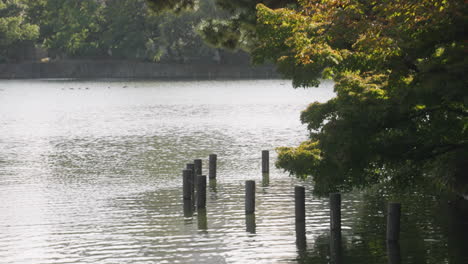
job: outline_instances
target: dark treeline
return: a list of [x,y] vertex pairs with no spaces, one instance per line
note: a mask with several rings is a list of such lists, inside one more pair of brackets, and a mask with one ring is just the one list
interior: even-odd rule
[[[199,34],[200,28],[205,21],[223,17],[224,13],[216,7],[213,0],[204,0],[199,2],[195,10],[181,11],[176,14],[168,12],[155,12],[147,6],[146,0],[0,0],[0,62],[14,62],[49,57],[53,59],[118,59],[163,62],[214,62],[219,63],[236,60],[230,52],[205,44]],[[239,60],[247,62],[245,53]]]

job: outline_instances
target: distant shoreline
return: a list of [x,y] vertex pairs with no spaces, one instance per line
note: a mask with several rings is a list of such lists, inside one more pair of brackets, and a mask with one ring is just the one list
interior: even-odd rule
[[181,78],[204,79],[220,79],[224,78],[235,79],[263,78],[270,79],[274,79],[282,77],[276,71],[274,67],[270,65],[255,66],[247,65],[213,64],[202,64],[190,63],[186,64],[168,63],[158,63],[127,61],[72,61],[40,62],[6,63],[0,65],[0,79],[36,79],[59,78],[132,78],[136,79],[151,78]]

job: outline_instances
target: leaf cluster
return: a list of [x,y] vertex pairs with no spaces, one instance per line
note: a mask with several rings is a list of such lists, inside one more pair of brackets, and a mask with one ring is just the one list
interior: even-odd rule
[[[291,6],[295,6],[297,0],[256,0],[258,1],[244,0],[233,1],[225,0],[215,0],[217,17],[206,18],[198,25],[198,30],[204,41],[217,48],[224,48],[230,50],[236,50],[240,49],[246,51],[252,51],[258,43],[256,29],[257,22],[256,17],[256,4],[263,4],[272,8]],[[199,1],[191,0],[174,0],[160,1],[148,0],[150,8],[158,12],[168,10],[178,13],[185,10],[198,7]]]
[[11,48],[19,46],[23,43],[36,40],[39,36],[39,29],[38,25],[28,22],[25,13],[27,6],[22,1],[16,0],[0,0],[0,61],[6,60],[7,57],[15,50]]
[[317,183],[317,191],[325,193],[331,190],[347,190],[383,182],[403,188],[427,181],[460,193],[468,193],[467,163],[468,157],[468,113],[466,108],[468,100],[466,71],[467,67],[465,34],[467,7],[462,0],[355,1],[345,0],[303,0],[299,9],[273,9],[257,4],[258,23],[257,30],[259,45],[252,51],[256,62],[273,61],[284,75],[292,79],[295,87],[318,86],[321,79],[328,78],[334,80],[336,97],[325,103],[312,103],[301,115],[301,121],[309,126],[310,139],[317,151],[301,146],[296,149],[280,148],[278,165],[291,173],[301,175],[307,172]]

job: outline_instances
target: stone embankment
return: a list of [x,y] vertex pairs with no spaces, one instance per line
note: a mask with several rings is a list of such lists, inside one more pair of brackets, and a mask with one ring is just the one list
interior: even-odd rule
[[24,79],[47,78],[189,78],[204,79],[227,78],[280,78],[273,66],[258,66],[211,64],[172,64],[126,61],[58,61],[56,62],[33,62],[10,64],[0,64],[0,79]]

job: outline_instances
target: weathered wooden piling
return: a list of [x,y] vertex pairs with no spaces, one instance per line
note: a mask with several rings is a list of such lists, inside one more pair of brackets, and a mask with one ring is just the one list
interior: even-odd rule
[[398,241],[387,241],[387,252],[388,264],[401,264],[401,259],[400,246]]
[[305,223],[305,188],[301,186],[295,186],[294,190],[295,196],[295,221],[296,241],[296,245],[299,251],[302,251],[306,249],[306,233],[305,228],[306,230]]
[[270,173],[262,173],[262,187],[268,187],[270,183],[269,174]]
[[186,165],[186,169],[193,170],[194,170],[194,163],[187,163]]
[[200,208],[197,213],[198,227],[199,230],[203,230],[206,231],[208,228],[207,213],[206,208]]
[[247,180],[245,186],[245,213],[247,214],[251,214],[255,212],[255,181],[251,180]]
[[192,217],[193,215],[193,206],[191,201],[189,200],[183,200],[183,205],[184,217]]
[[195,190],[197,182],[196,181],[196,177],[194,171],[194,165],[193,163],[189,163],[185,165],[187,170],[191,170],[191,174],[192,188],[192,199],[195,200]]
[[336,231],[341,232],[341,194],[339,193],[331,193],[330,196],[330,230],[332,231]]
[[209,179],[209,188],[211,192],[216,193],[217,191],[217,180],[215,179]]
[[263,150],[262,153],[262,173],[269,173],[269,151],[267,150]]
[[330,204],[330,258],[332,264],[343,264],[342,252],[342,248],[341,225],[341,193],[331,193],[329,202]]
[[183,172],[183,198],[184,200],[188,200],[192,199],[192,172],[193,171],[184,169]]
[[217,171],[217,155],[215,154],[210,154],[209,157],[209,179],[215,179],[217,175],[215,174],[217,174],[216,169]]
[[302,186],[295,186],[295,218],[296,222],[305,222],[305,188]]
[[333,264],[343,264],[343,258],[342,241],[341,230],[339,231],[335,230],[331,230],[330,233],[330,263]]
[[202,160],[200,159],[195,159],[194,162],[194,168],[195,176],[199,176],[202,175]]
[[388,204],[387,225],[387,241],[399,241],[400,227],[401,203],[390,203]]
[[255,213],[251,213],[253,214],[247,214],[246,217],[246,230],[248,233],[255,234],[256,232],[256,218]]
[[198,180],[197,181],[198,185],[197,194],[197,208],[206,208],[206,191],[207,179],[206,175],[200,175],[202,176],[197,176]]
[[306,227],[305,222],[297,222],[295,223],[296,241],[296,246],[300,253],[306,251],[307,247],[306,238]]
[[245,231],[246,231],[251,234],[255,234],[257,227],[257,225],[255,221],[255,214],[247,214],[249,215],[245,215]]

